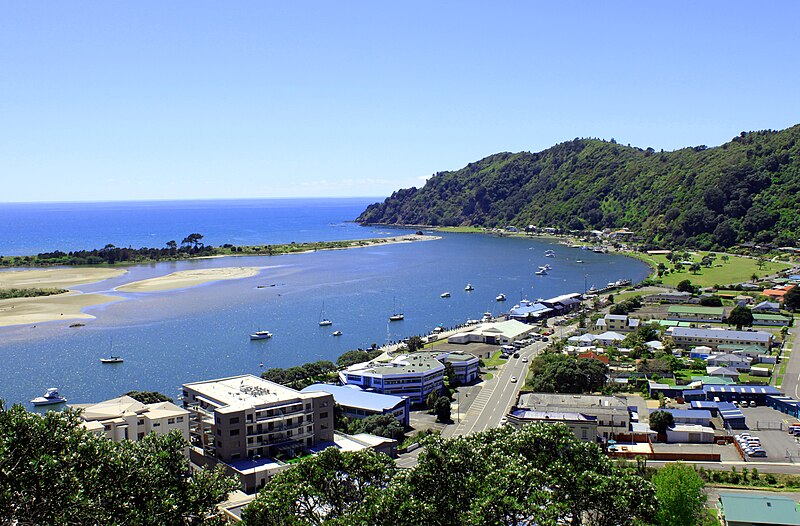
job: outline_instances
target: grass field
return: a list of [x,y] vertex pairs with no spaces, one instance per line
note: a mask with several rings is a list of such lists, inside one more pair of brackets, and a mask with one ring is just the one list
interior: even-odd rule
[[496,351],[490,358],[484,361],[484,363],[487,368],[498,367],[504,365],[509,360],[500,358],[502,351]]
[[[672,263],[668,262],[665,255],[630,254],[649,263],[655,268],[662,262],[670,272],[662,276],[661,280],[664,285],[676,286],[681,280],[688,279],[695,286],[708,287],[718,284],[732,284],[750,281],[753,274],[762,277],[792,267],[790,263],[765,261],[762,268],[759,268],[757,259],[733,255],[728,255],[729,259],[727,262],[722,261],[721,255],[717,255],[714,265],[710,268],[702,267],[697,274],[690,272],[686,267],[681,271],[674,271]],[[708,252],[690,252],[691,261],[699,263]]]
[[453,226],[449,227],[438,227],[434,229],[438,231],[449,232],[472,233],[481,233],[485,230],[481,227],[467,226]]

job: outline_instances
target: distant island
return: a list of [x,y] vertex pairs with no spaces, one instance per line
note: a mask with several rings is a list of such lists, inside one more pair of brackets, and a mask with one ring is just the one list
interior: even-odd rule
[[668,246],[720,251],[744,242],[796,247],[800,228],[800,124],[782,131],[744,132],[719,147],[696,146],[670,152],[620,145],[613,140],[575,139],[536,153],[499,153],[470,164],[460,170],[436,173],[423,187],[398,190],[383,202],[370,205],[356,220],[362,224],[503,227],[523,229],[531,225],[573,231],[631,228],[648,247]]

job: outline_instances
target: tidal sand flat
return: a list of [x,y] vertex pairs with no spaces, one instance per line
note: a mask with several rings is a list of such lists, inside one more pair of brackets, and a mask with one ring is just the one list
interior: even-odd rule
[[186,288],[221,280],[230,280],[246,278],[255,276],[260,272],[260,267],[230,267],[228,268],[216,268],[178,271],[168,275],[134,282],[120,286],[114,289],[123,292],[152,292],[173,290]]
[[68,288],[74,286],[98,282],[125,274],[127,270],[122,269],[86,267],[84,268],[62,268],[46,269],[14,270],[0,272],[0,289],[21,288]]
[[4,300],[0,300],[0,326],[5,326],[40,323],[60,320],[95,319],[92,315],[81,312],[83,308],[121,300],[119,297],[97,294],[85,294],[78,292],[69,292],[69,293],[31,298],[16,298]]
[[[71,291],[67,293],[47,296],[24,297],[0,300],[0,326],[41,323],[51,321],[77,319],[92,319],[95,317],[81,312],[83,308],[119,300],[119,297],[95,294],[87,294]],[[0,289],[54,288],[65,289],[74,286],[98,282],[125,274],[127,270],[121,269],[97,268],[58,268],[50,269],[17,270],[0,272]]]

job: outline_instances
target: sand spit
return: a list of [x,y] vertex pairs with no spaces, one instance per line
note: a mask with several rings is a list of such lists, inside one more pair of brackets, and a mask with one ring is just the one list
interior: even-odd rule
[[187,288],[219,280],[226,280],[239,279],[256,276],[260,272],[260,267],[227,267],[225,268],[216,268],[178,271],[168,275],[130,283],[120,286],[114,289],[123,292],[151,292],[164,291]]

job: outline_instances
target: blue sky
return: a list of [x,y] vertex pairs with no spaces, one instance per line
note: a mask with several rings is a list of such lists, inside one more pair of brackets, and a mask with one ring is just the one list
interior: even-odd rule
[[619,143],[669,150],[697,144],[718,145],[745,130],[785,128],[800,122],[800,33],[797,29],[799,2],[197,2],[101,2],[7,2],[0,4],[0,201],[56,201],[313,196],[384,196],[401,187],[419,186],[436,171],[453,170],[498,151],[538,151],[573,137],[615,138]]

